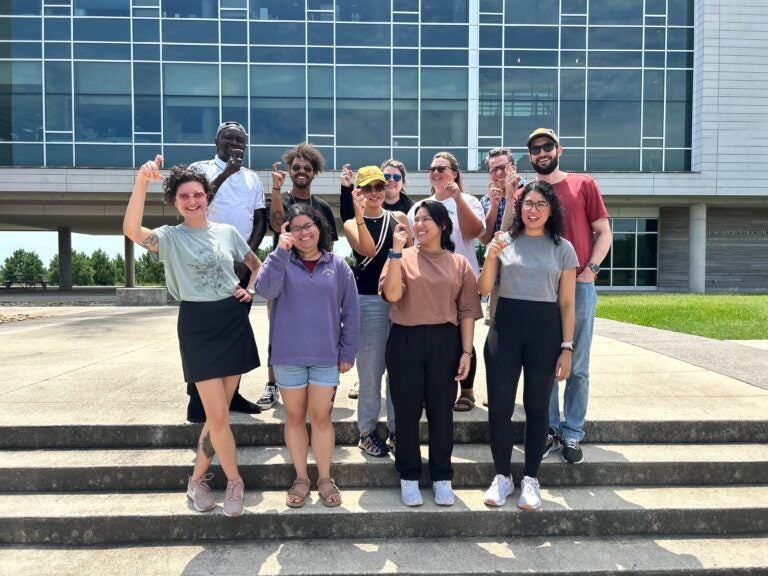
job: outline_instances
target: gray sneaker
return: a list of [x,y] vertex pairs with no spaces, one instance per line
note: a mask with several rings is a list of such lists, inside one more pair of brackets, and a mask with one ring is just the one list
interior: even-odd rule
[[268,382],[266,385],[262,395],[256,403],[260,408],[265,409],[272,408],[279,398],[279,393],[277,385],[273,382]]
[[208,483],[213,477],[213,473],[207,473],[197,480],[193,480],[191,476],[188,481],[187,497],[193,502],[194,507],[197,511],[204,512],[209,511],[215,507],[215,501]]
[[223,505],[223,514],[230,517],[236,517],[242,515],[244,508],[244,484],[242,480],[232,481],[228,481],[228,482]]

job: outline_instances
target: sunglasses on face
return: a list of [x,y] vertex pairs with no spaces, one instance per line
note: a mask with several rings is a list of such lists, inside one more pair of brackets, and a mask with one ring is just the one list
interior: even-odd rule
[[199,201],[205,196],[205,192],[196,192],[191,194],[187,193],[178,193],[176,196],[177,199],[183,201],[181,202],[186,202],[193,198]]
[[309,232],[315,225],[313,221],[302,226],[296,226],[289,228],[289,232],[293,234],[299,234],[303,232]]
[[548,142],[548,143],[540,145],[533,145],[529,147],[529,152],[533,155],[539,155],[542,151],[547,152],[551,152],[557,145],[552,141]]
[[441,174],[445,172],[446,170],[451,169],[447,166],[439,165],[435,166],[432,166],[427,170],[431,173],[437,172]]
[[384,178],[388,181],[391,179],[395,181],[395,182],[399,182],[403,179],[402,178],[401,174],[397,173],[389,174],[391,173],[384,173]]
[[378,183],[374,185],[368,185],[360,187],[360,191],[364,194],[370,193],[375,191],[377,192],[381,192],[385,190],[386,186],[384,183]]
[[297,163],[291,166],[291,170],[294,172],[304,171],[306,173],[312,173],[313,171],[313,166],[308,164],[306,165],[302,165]]

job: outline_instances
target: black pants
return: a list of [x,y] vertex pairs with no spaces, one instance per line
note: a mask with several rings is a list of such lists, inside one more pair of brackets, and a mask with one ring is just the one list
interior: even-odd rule
[[[474,383],[477,366],[477,356],[476,351],[474,345],[472,348],[472,356],[468,373],[466,378],[460,381],[460,386],[461,390],[466,390],[474,388]],[[460,337],[460,330],[459,332],[459,339]]]
[[390,391],[394,407],[397,433],[397,449],[395,455],[395,466],[402,480],[419,480],[421,475],[421,461],[419,435],[419,423],[423,408],[426,408],[429,436],[429,471],[432,481],[449,480],[454,476],[451,461],[453,446],[453,407],[456,389],[455,377],[461,351],[461,342],[454,324],[439,324],[410,327],[394,324],[391,328],[386,347],[386,365],[390,380]]
[[510,475],[511,469],[511,458],[513,443],[511,421],[521,369],[524,373],[523,403],[526,417],[525,434],[525,475],[536,478],[546,442],[548,427],[548,408],[555,377],[555,369],[560,350],[562,334],[559,308],[556,303],[499,298],[495,314],[486,340],[484,352],[487,380],[490,442],[496,474]]

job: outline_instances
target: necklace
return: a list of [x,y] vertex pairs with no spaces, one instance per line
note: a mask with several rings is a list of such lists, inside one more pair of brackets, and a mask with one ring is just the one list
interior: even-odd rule
[[385,210],[382,208],[379,214],[375,216],[370,216],[364,215],[364,218],[375,220],[382,218],[385,214]]
[[[305,203],[305,199],[297,199],[294,195],[292,191],[288,192],[292,199],[294,204],[301,203]],[[313,201],[313,197],[310,192],[309,202],[308,200],[308,202],[311,208],[314,208]]]

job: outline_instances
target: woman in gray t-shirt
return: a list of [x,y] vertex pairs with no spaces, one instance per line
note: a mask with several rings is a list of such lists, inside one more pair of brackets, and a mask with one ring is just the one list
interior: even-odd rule
[[484,498],[485,503],[492,506],[502,506],[515,489],[511,474],[512,432],[511,421],[520,373],[524,369],[524,387],[523,402],[526,415],[524,476],[521,482],[522,492],[517,505],[523,509],[534,510],[542,506],[537,475],[547,439],[549,402],[555,379],[563,380],[570,374],[574,321],[575,281],[578,262],[573,246],[561,236],[563,224],[560,202],[550,184],[535,180],[524,187],[514,205],[515,215],[511,230],[507,233],[497,232],[487,250],[485,263],[477,287],[482,295],[490,293],[499,275],[499,300],[484,348],[487,382],[490,441],[496,475]]

